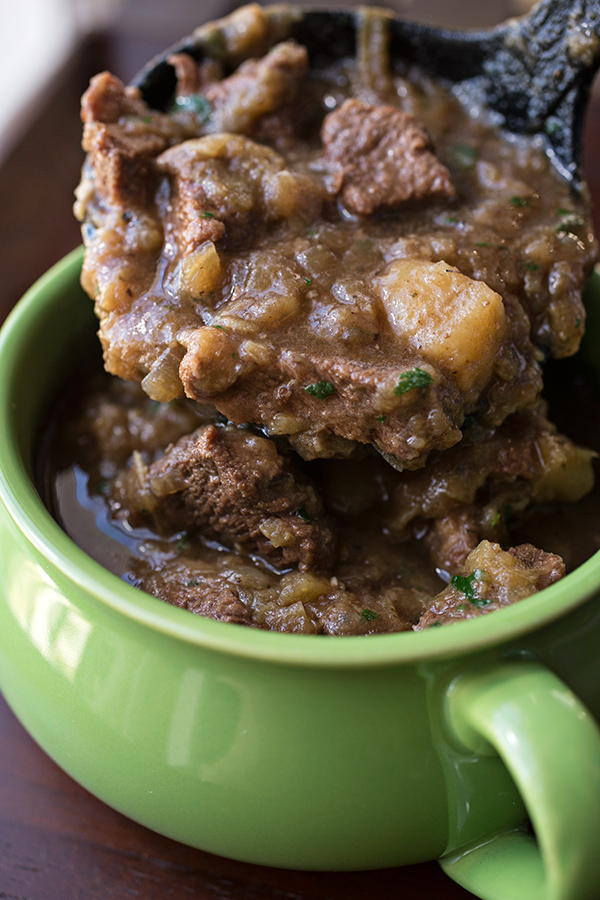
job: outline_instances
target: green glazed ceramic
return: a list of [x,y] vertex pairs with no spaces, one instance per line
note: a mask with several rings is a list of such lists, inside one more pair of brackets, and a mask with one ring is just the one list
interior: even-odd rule
[[[309,869],[353,869],[394,866],[439,858],[446,872],[477,896],[489,900],[596,900],[600,895],[600,657],[600,554],[563,580],[523,602],[478,619],[420,633],[334,638],[261,632],[198,617],[139,592],[96,564],[67,538],[42,504],[33,480],[36,435],[51,402],[76,359],[95,339],[93,309],[77,284],[82,256],[77,250],[34,286],[7,320],[0,337],[0,686],[15,713],[47,753],[88,790],[131,818],[167,836],[208,851],[255,863]],[[591,290],[590,303],[600,303],[597,280]]]

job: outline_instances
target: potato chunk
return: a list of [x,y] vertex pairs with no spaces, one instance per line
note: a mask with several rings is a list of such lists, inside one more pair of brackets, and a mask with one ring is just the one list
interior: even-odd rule
[[506,318],[502,297],[482,282],[473,280],[445,262],[432,262],[421,259],[393,260],[378,279],[380,293],[390,325],[395,332],[453,379],[464,393],[480,393],[491,377],[496,357],[506,333]]
[[498,543],[482,540],[470,553],[465,562],[465,574],[453,576],[448,586],[433,599],[415,627],[417,631],[458,620],[478,617],[520,601],[540,591],[564,577],[565,567],[563,560],[558,555],[540,550],[529,544],[522,544],[504,551]]
[[542,433],[536,442],[536,450],[542,462],[540,475],[532,480],[532,495],[535,502],[541,504],[564,503],[575,503],[583,498],[592,488],[594,484],[593,459],[598,455],[590,450],[576,445],[560,434]]
[[211,292],[218,284],[221,273],[221,262],[213,241],[206,241],[197,249],[181,259],[181,287],[191,295],[197,298],[203,297]]

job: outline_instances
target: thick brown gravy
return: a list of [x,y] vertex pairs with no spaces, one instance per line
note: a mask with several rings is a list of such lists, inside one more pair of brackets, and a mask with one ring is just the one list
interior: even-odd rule
[[[290,571],[277,573],[258,558],[234,553],[215,543],[181,531],[160,535],[146,527],[132,527],[125,518],[111,517],[109,484],[143,431],[148,453],[154,454],[161,443],[194,424],[202,415],[184,400],[161,406],[145,397],[137,387],[111,378],[101,371],[99,362],[96,370],[77,377],[52,412],[43,436],[39,458],[39,485],[46,505],[69,536],[88,554],[124,580],[176,604],[180,598],[193,609],[193,594],[220,581],[241,585],[246,601],[254,608],[256,624],[277,629],[307,632],[364,633],[413,628],[434,596],[444,589],[447,575],[434,571],[423,540],[426,526],[398,542],[384,526],[390,501],[382,490],[379,463],[368,476],[368,466],[340,460],[327,464],[318,477],[341,535],[342,555],[334,575],[326,579]],[[509,527],[507,546],[528,542],[562,556],[570,572],[600,548],[600,480],[591,493],[577,503],[530,508]],[[546,393],[551,416],[566,434],[600,452],[600,399],[575,359],[548,363],[545,372]],[[97,427],[91,439],[89,411],[97,418],[99,407],[110,400],[105,430]],[[118,406],[129,415],[130,433],[119,435]],[[167,590],[161,589],[158,570],[165,566]],[[282,592],[305,601],[280,602]],[[314,470],[324,467],[319,461],[307,465]],[[104,435],[104,448],[97,443],[98,434]],[[157,428],[163,431],[162,441],[155,438]]]
[[576,195],[552,167],[540,139],[503,134],[483,110],[465,106],[451,88],[389,56],[389,17],[374,9],[360,13],[356,57],[316,69],[306,51],[254,4],[202,32],[207,53],[201,63],[183,52],[171,58],[176,83],[170,108],[158,112],[107,72],[95,77],[83,99],[85,165],[75,207],[86,247],[82,284],[96,304],[106,377],[95,374],[69,413],[57,412],[46,441],[44,495],[63,527],[91,554],[139,588],[192,612],[258,628],[326,634],[361,634],[420,629],[481,615],[544,589],[596,548],[597,526],[570,527],[587,506],[575,504],[593,488],[593,454],[559,432],[541,395],[548,359],[559,360],[576,353],[586,325],[581,293],[597,252],[587,195]]

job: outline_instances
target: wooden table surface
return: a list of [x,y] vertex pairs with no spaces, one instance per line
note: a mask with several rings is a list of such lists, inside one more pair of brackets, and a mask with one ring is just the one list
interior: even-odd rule
[[[448,880],[435,863],[366,873],[322,873],[276,870],[235,862],[190,849],[140,827],[104,805],[62,772],[29,737],[0,696],[0,900],[123,900],[130,897],[142,900],[225,899],[240,900],[375,900],[397,896],[407,900],[465,900],[473,896]],[[80,167],[78,99],[90,75],[103,66],[106,48],[101,40],[87,45],[74,60],[29,133],[0,168],[0,317],[4,316],[21,294],[51,263],[80,242],[78,228],[71,215],[72,194]],[[588,118],[585,158],[587,175],[594,195],[600,199],[600,105],[595,102]]]

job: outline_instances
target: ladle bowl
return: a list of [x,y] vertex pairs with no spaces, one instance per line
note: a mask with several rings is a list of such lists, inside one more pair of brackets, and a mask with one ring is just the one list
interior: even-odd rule
[[[513,133],[539,134],[559,171],[578,189],[581,185],[581,160],[583,121],[592,81],[600,63],[600,6],[596,0],[541,0],[528,15],[512,19],[489,30],[464,32],[432,27],[391,15],[387,20],[390,60],[399,67],[417,64],[427,73],[445,82],[492,114],[500,125]],[[291,37],[307,47],[312,66],[357,54],[357,34],[370,12],[368,6],[349,10],[324,9],[314,10],[277,4],[266,8],[274,41]],[[168,60],[175,53],[187,53],[198,61],[218,54],[224,28],[231,28],[230,20],[220,20],[211,26],[203,26],[151,61],[134,80],[151,107],[163,110],[170,105],[176,86],[175,69]]]

